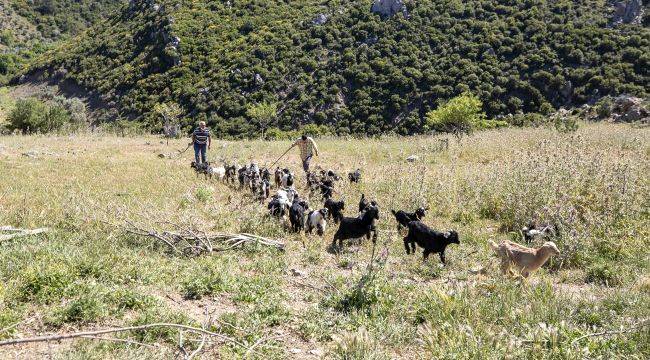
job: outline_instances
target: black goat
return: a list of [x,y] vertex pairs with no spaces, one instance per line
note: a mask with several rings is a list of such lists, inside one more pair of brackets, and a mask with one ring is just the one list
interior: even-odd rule
[[231,165],[229,166],[225,166],[226,173],[225,174],[225,179],[226,183],[230,183],[234,184],[236,180],[237,176],[237,166],[235,165]]
[[351,183],[359,183],[361,179],[361,173],[360,169],[357,169],[353,172],[348,173],[348,178]]
[[425,224],[419,221],[413,221],[408,224],[409,231],[407,236],[403,240],[407,254],[415,253],[416,244],[424,249],[423,252],[423,257],[425,261],[431,253],[439,253],[442,264],[445,264],[445,251],[447,246],[453,243],[460,244],[458,233],[455,231],[451,231],[444,233],[431,229]]
[[368,200],[365,196],[365,194],[362,194],[359,204],[359,210],[360,216],[364,213],[367,208],[371,206],[377,206],[377,204],[373,199],[372,201]]
[[264,168],[260,169],[260,177],[264,180],[268,182],[270,182],[271,176],[269,169],[266,168],[266,167],[262,167]]
[[395,217],[398,224],[398,228],[397,226],[398,232],[402,228],[407,228],[409,223],[413,221],[419,221],[425,217],[427,208],[419,207],[415,212],[411,213],[401,210],[398,211],[392,210],[391,211]]
[[335,223],[339,223],[343,217],[343,211],[345,208],[345,203],[343,200],[339,201],[336,201],[330,198],[325,201],[324,206],[328,211],[328,217],[332,217]]
[[243,189],[247,182],[250,187],[250,182],[248,181],[248,177],[247,172],[248,174],[248,167],[246,166],[241,167],[243,168],[238,169],[238,178],[240,189]]
[[344,217],[342,218],[338,229],[333,238],[332,246],[335,247],[338,239],[338,248],[342,250],[344,240],[359,238],[364,236],[368,239],[372,238],[373,243],[376,243],[377,237],[377,231],[375,223],[379,218],[379,209],[375,206],[369,206],[365,211],[361,217]]
[[334,183],[332,179],[327,178],[323,180],[322,180],[320,184],[319,183],[319,188],[321,192],[322,198],[326,200],[332,197],[334,190]]
[[309,209],[309,205],[306,201],[296,197],[293,202],[289,210],[289,217],[292,229],[297,232],[304,230],[305,222],[305,212]]
[[207,180],[208,176],[208,171],[210,167],[209,162],[205,162],[197,164],[196,162],[192,161],[191,164],[191,169],[192,167],[195,171],[197,175],[197,177],[201,174],[203,174],[206,178]]

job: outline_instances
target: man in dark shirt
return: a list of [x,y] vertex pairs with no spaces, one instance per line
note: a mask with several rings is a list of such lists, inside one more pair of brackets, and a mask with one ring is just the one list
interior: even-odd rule
[[206,127],[206,123],[203,121],[199,122],[199,127],[194,130],[192,137],[192,142],[194,147],[195,157],[195,162],[198,164],[207,162],[207,150],[210,149],[211,143],[211,138],[209,129]]

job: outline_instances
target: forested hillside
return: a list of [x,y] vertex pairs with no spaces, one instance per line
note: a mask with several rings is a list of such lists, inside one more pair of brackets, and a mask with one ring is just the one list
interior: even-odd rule
[[49,48],[56,45],[58,41],[80,33],[98,21],[108,16],[121,5],[125,2],[121,0],[0,0],[0,85],[7,78],[13,76],[26,63]]
[[258,134],[261,125],[249,119],[250,107],[263,103],[276,105],[276,112],[265,125],[288,130],[309,122],[326,125],[340,134],[353,133],[377,134],[383,132],[416,133],[425,130],[424,115],[438,104],[468,90],[478,95],[489,118],[522,111],[548,113],[561,106],[577,106],[610,95],[626,94],[647,97],[650,83],[650,33],[647,10],[637,7],[631,18],[624,6],[625,19],[609,1],[455,0],[388,1],[398,10],[392,16],[371,11],[372,1],[312,0],[286,1],[239,0],[175,1],[133,0],[114,16],[46,56],[31,71],[46,70],[46,75],[74,80],[119,110],[122,116],[158,129],[162,123],[153,110],[159,104],[178,104],[182,107],[184,125],[206,119],[218,133],[237,137]]

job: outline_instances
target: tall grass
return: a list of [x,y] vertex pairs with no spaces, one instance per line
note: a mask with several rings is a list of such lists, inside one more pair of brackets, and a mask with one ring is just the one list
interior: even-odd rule
[[[350,244],[342,255],[326,252],[336,227],[331,225],[323,238],[292,234],[283,225],[267,217],[264,205],[254,202],[251,196],[214,181],[197,178],[189,167],[190,152],[179,155],[187,140],[171,140],[169,146],[156,137],[118,137],[99,135],[0,137],[0,225],[54,228],[50,234],[0,244],[0,338],[49,332],[143,323],[163,320],[200,326],[206,308],[214,313],[213,330],[223,332],[250,346],[260,341],[256,351],[268,358],[302,357],[312,350],[334,358],[503,358],[505,353],[514,358],[646,358],[650,354],[648,330],[589,338],[570,344],[582,334],[629,327],[650,315],[648,235],[650,131],[621,125],[602,124],[584,126],[574,134],[562,134],[550,129],[508,129],[482,132],[459,141],[450,138],[449,150],[440,146],[440,137],[317,140],[322,153],[314,163],[344,173],[361,167],[363,179],[361,185],[339,184],[336,197],[346,200],[346,215],[352,215],[361,194],[377,200],[381,208],[379,245],[386,259],[370,286],[354,293],[370,259],[369,243]],[[286,241],[286,253],[253,246],[240,250],[196,258],[173,257],[151,239],[129,235],[116,226],[128,218],[146,228],[166,229],[177,224],[207,231],[250,232]],[[558,229],[553,239],[563,253],[525,283],[501,277],[486,240],[519,239],[518,229],[532,221],[552,224]],[[435,259],[423,264],[420,255],[407,256],[389,209],[413,209],[426,203],[431,209],[424,222],[437,229],[457,229],[462,245],[449,247],[444,269]],[[291,142],[215,141],[210,159],[271,164]],[[157,358],[156,351],[117,343],[99,344],[84,340],[60,344],[55,351],[62,357],[127,358]],[[176,349],[178,332],[154,331],[125,335],[134,340],[159,343],[170,357]],[[206,358],[244,357],[246,349],[226,346],[208,347]],[[292,152],[280,162],[299,173],[299,154]],[[25,347],[20,350],[38,358],[39,347]],[[292,277],[290,268],[300,269],[307,275]],[[409,155],[419,155],[418,162],[407,163]],[[157,158],[159,153],[175,155],[170,159]],[[37,157],[22,156],[32,150]],[[316,196],[309,203],[320,206]]]

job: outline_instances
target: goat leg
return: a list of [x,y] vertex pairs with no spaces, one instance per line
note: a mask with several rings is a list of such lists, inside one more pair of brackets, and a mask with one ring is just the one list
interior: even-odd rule
[[426,249],[424,250],[423,251],[423,261],[426,261],[428,258],[431,252],[431,251]]
[[446,266],[446,263],[444,251],[442,252],[440,252],[439,257],[440,255],[440,259],[444,266],[445,264]]

